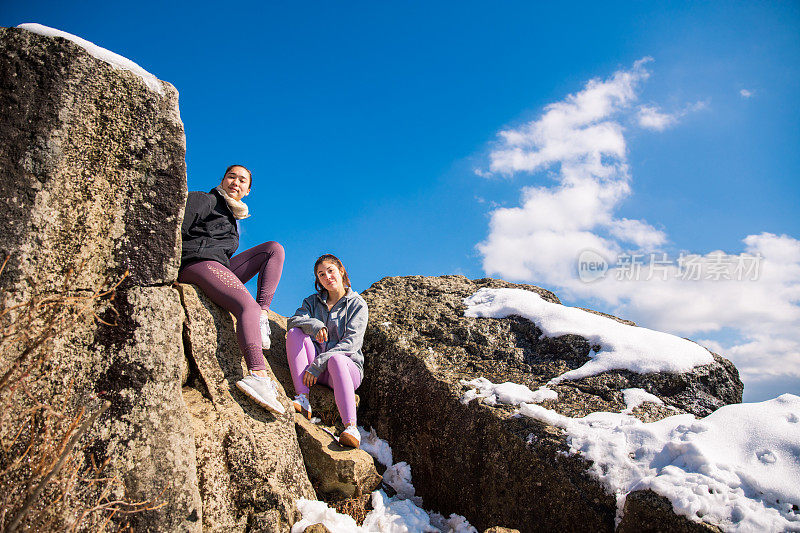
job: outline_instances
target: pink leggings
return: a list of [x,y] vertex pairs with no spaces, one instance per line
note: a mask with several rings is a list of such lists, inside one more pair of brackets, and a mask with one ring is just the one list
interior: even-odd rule
[[[268,310],[280,279],[285,255],[283,247],[275,241],[270,241],[249,249],[231,258],[230,269],[215,261],[199,261],[183,268],[178,275],[178,282],[197,285],[211,300],[236,316],[236,327],[237,339],[246,361],[249,370],[266,370],[266,363],[263,355],[259,322],[262,310]],[[255,300],[243,284],[248,281],[257,274],[257,296]]]
[[[356,423],[356,414],[355,391],[361,383],[360,371],[354,362],[345,354],[335,354],[328,359],[326,370],[320,374],[317,382],[328,386],[333,389],[336,404],[343,423],[347,426]],[[287,357],[296,393],[308,395],[309,388],[302,383],[302,375],[314,360],[317,354],[317,350],[310,337],[304,334],[300,328],[293,328],[288,331],[286,342]]]

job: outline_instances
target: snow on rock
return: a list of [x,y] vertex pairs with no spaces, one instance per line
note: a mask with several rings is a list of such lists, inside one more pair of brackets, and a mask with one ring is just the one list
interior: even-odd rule
[[422,509],[410,500],[403,499],[397,496],[389,498],[382,489],[372,493],[371,500],[373,509],[366,516],[362,526],[358,526],[354,519],[347,515],[341,514],[330,508],[322,501],[301,499],[297,500],[297,506],[302,515],[302,519],[294,524],[290,533],[301,533],[310,525],[322,523],[333,533],[440,533],[441,530],[431,525],[430,516]]
[[663,372],[680,373],[689,371],[696,366],[712,363],[714,358],[709,351],[697,344],[673,335],[644,328],[623,324],[618,321],[575,308],[548,302],[535,293],[521,289],[503,288],[497,289],[483,288],[463,301],[468,306],[464,316],[475,317],[504,318],[513,315],[521,316],[535,323],[547,337],[555,337],[567,334],[575,334],[584,337],[593,345],[599,345],[602,350],[591,355],[592,359],[579,368],[567,372],[551,380],[548,385],[595,375],[614,369],[626,369],[640,374]]
[[447,519],[437,512],[427,512],[421,507],[422,499],[415,495],[415,490],[412,483],[410,466],[404,462],[390,464],[392,459],[392,450],[388,443],[377,436],[374,430],[367,431],[362,427],[358,427],[362,437],[361,447],[380,462],[388,467],[384,475],[384,481],[398,492],[395,496],[389,498],[383,490],[374,491],[371,496],[372,509],[366,516],[362,526],[358,526],[352,517],[338,513],[321,501],[302,499],[297,500],[297,506],[302,515],[302,519],[293,525],[290,533],[301,533],[310,525],[322,523],[333,533],[478,533],[463,516],[453,513]]
[[[373,510],[365,518],[364,527],[378,525],[386,526],[387,520],[396,525],[398,515],[404,519],[407,528],[391,529],[379,528],[375,531],[396,531],[401,532],[428,531],[448,533],[478,533],[463,516],[453,513],[447,519],[437,512],[427,512],[420,509],[423,503],[421,498],[416,496],[411,477],[411,468],[405,461],[388,466],[383,479],[397,491],[397,495],[389,499],[381,489],[372,493]],[[379,461],[388,457],[391,462],[392,452],[388,442],[379,438],[373,429],[367,432],[364,428],[359,427],[362,436],[367,435],[371,443],[368,449],[363,448],[364,439],[361,447]],[[422,516],[419,511],[426,514],[427,518]],[[369,450],[377,450],[375,454]]]
[[357,525],[356,521],[350,516],[338,513],[335,509],[329,508],[325,502],[301,498],[296,501],[297,507],[303,518],[294,524],[291,529],[291,533],[301,533],[309,526],[320,523],[324,524],[332,533],[360,533],[366,531]]
[[376,459],[384,466],[388,468],[393,464],[392,450],[388,443],[384,440],[378,437],[374,429],[370,429],[369,432],[360,426],[358,427],[361,437],[361,441],[360,448]]
[[381,489],[372,493],[372,503],[373,509],[366,517],[363,524],[364,531],[370,531],[392,533],[429,532],[440,532],[430,524],[430,516],[422,509],[410,500],[401,498],[397,496],[389,498]]
[[421,499],[415,496],[415,489],[412,483],[411,468],[405,461],[389,466],[384,473],[384,482],[394,489],[402,499],[408,499],[412,500],[416,503],[421,504]]
[[40,35],[52,37],[61,37],[71,41],[86,50],[90,55],[111,65],[113,68],[130,71],[141,78],[149,89],[163,95],[164,92],[161,81],[134,62],[120,55],[98,46],[91,42],[66,32],[39,24],[35,23],[25,23],[17,26],[17,27]]
[[470,380],[461,380],[462,384],[471,388],[462,395],[461,402],[465,404],[476,398],[486,398],[485,403],[489,405],[501,404],[518,405],[522,403],[540,403],[546,400],[555,400],[558,396],[556,392],[546,387],[541,387],[535,391],[531,391],[527,386],[510,382],[495,384],[483,377]]
[[447,518],[440,514],[435,512],[429,512],[431,523],[436,528],[445,533],[477,533],[477,530],[468,522],[466,518],[460,515],[453,513]]
[[626,407],[621,413],[628,414],[632,413],[635,408],[646,402],[654,403],[659,405],[663,405],[663,401],[656,396],[640,388],[630,388],[622,390]]
[[670,500],[676,513],[717,525],[727,531],[800,531],[800,397],[786,394],[767,402],[728,405],[699,420],[690,414],[677,415],[650,423],[644,423],[629,415],[599,412],[580,418],[569,418],[537,405],[523,404],[520,413],[564,429],[572,452],[580,454],[593,463],[590,470],[610,491],[617,494],[620,510],[627,492],[648,488]]

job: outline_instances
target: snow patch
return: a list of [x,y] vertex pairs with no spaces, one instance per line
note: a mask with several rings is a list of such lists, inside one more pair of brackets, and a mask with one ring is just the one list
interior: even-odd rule
[[291,533],[302,533],[307,527],[318,523],[322,523],[333,533],[360,533],[366,531],[358,526],[355,520],[350,516],[338,513],[335,509],[329,508],[325,502],[300,498],[296,502],[297,507],[303,518],[294,524],[291,529]]
[[361,437],[361,441],[360,448],[365,451],[387,468],[393,464],[392,450],[388,443],[384,440],[378,437],[374,429],[371,428],[368,433],[362,426],[358,427]]
[[392,459],[392,450],[388,443],[377,436],[374,430],[367,431],[362,427],[358,427],[362,437],[361,447],[377,460],[388,467],[384,475],[384,481],[398,492],[395,496],[389,498],[383,490],[374,491],[371,496],[372,509],[365,518],[363,525],[359,527],[355,521],[349,516],[337,513],[323,502],[314,500],[298,499],[296,503],[303,517],[292,528],[290,533],[301,533],[310,525],[322,523],[333,533],[478,533],[463,516],[453,513],[447,519],[438,513],[425,511],[422,507],[422,499],[415,495],[415,490],[412,483],[410,466],[404,462],[390,464]]
[[483,288],[463,301],[468,306],[464,316],[475,317],[505,318],[514,314],[534,322],[542,331],[545,336],[555,337],[567,334],[576,334],[585,338],[593,345],[600,345],[601,351],[590,354],[591,359],[581,367],[567,372],[551,380],[547,385],[553,385],[562,381],[578,379],[617,369],[626,369],[640,374],[662,372],[678,373],[687,372],[697,366],[713,362],[713,357],[709,351],[697,344],[673,335],[640,327],[623,324],[615,320],[571,307],[547,302],[534,292],[518,289],[495,289]]
[[498,403],[512,405],[518,405],[522,403],[540,403],[546,400],[556,400],[558,396],[556,392],[546,387],[541,387],[535,391],[531,391],[527,386],[510,382],[495,384],[482,376],[472,380],[461,380],[461,384],[471,388],[463,394],[460,401],[465,404],[476,398],[485,398],[485,404],[494,405]]
[[411,468],[406,462],[399,462],[387,468],[383,476],[384,482],[394,489],[400,498],[412,500],[418,504],[422,503],[421,499],[415,496],[415,489],[412,483]]
[[372,493],[372,503],[373,509],[367,516],[364,521],[363,527],[365,531],[393,533],[424,532],[439,532],[430,523],[430,517],[426,512],[410,500],[395,497],[389,498],[381,489]]
[[520,413],[565,430],[571,453],[578,454],[590,461],[590,472],[615,494],[621,511],[628,491],[649,489],[668,498],[676,512],[698,522],[702,520],[719,526],[725,531],[800,531],[800,424],[792,420],[800,410],[800,396],[786,394],[767,402],[727,405],[700,420],[690,414],[676,415],[651,423],[644,423],[629,415],[603,412],[593,413],[582,418],[570,418],[534,404],[523,404]]
[[663,401],[656,396],[640,388],[630,388],[622,390],[626,407],[621,413],[630,414],[637,407],[646,402],[654,403],[659,405],[663,405]]
[[453,513],[447,518],[440,514],[435,512],[429,512],[431,521],[431,525],[445,533],[478,533],[476,529],[463,516]]
[[17,27],[40,35],[52,37],[61,37],[71,41],[86,50],[90,55],[107,63],[116,69],[127,70],[140,77],[149,89],[161,95],[164,95],[163,83],[153,75],[134,62],[120,55],[98,46],[91,42],[66,32],[39,24],[35,23],[25,23],[17,26]]

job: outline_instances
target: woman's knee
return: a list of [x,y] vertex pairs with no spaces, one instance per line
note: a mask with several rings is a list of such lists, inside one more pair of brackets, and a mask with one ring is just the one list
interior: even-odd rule
[[336,353],[331,356],[328,360],[327,364],[328,368],[332,375],[343,375],[349,372],[348,367],[351,360],[346,354]]
[[287,342],[291,342],[302,343],[307,336],[301,328],[294,327],[288,330],[287,335]]
[[264,245],[266,252],[275,258],[279,258],[281,259],[285,258],[285,251],[283,246],[279,243],[275,241],[267,241]]
[[242,310],[240,319],[249,318],[255,317],[256,321],[260,317],[262,309],[258,303],[250,296],[249,300],[242,303]]

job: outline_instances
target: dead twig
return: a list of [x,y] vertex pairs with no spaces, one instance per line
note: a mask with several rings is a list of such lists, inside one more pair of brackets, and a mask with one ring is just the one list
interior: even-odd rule
[[7,531],[11,533],[17,530],[20,523],[29,510],[51,479],[57,475],[69,456],[77,442],[103,413],[111,406],[110,402],[105,401],[99,410],[86,420],[77,432],[73,436],[63,450],[56,464],[28,497],[9,524]]

